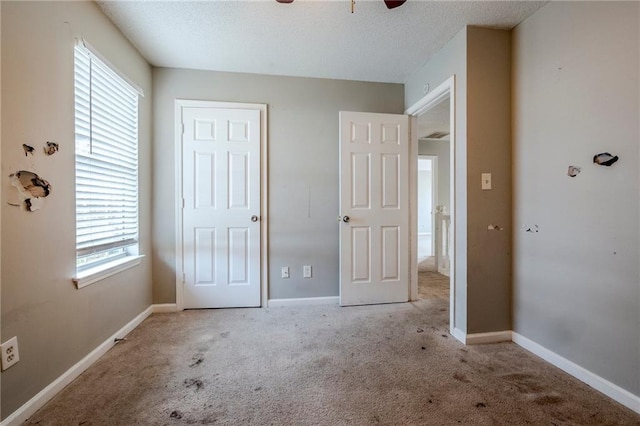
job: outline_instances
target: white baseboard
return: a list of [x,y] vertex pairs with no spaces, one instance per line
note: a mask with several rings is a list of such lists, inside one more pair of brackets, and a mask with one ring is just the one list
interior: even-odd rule
[[157,304],[151,305],[152,312],[155,313],[166,313],[177,312],[177,304],[173,303],[167,303],[165,304]]
[[25,421],[65,387],[78,377],[83,372],[93,364],[110,349],[115,345],[115,339],[124,337],[145,320],[154,311],[152,306],[150,306],[97,347],[81,360],[70,368],[50,384],[33,397],[1,422],[0,426],[16,426],[21,424]]
[[282,307],[301,306],[318,305],[339,304],[339,297],[335,296],[333,297],[320,297],[302,298],[280,299],[269,299],[267,307]]
[[451,334],[456,338],[456,339],[464,344],[466,344],[466,333],[461,330],[458,328],[454,328]]
[[505,342],[509,342],[512,341],[512,334],[511,330],[504,330],[506,331],[492,332],[468,334],[466,334],[466,344],[468,345],[485,344]]
[[531,340],[515,332],[512,332],[512,338],[513,342],[566,372],[623,405],[640,414],[640,397],[616,385],[586,369],[559,355]]

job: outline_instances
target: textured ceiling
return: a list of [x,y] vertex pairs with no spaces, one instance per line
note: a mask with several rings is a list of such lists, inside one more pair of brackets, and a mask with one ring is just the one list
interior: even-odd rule
[[150,63],[155,66],[280,75],[403,83],[409,75],[421,66],[466,24],[508,29],[513,27],[547,2],[507,1],[442,2],[410,0],[401,7],[389,11],[381,0],[357,0],[354,14],[350,13],[350,1],[324,1],[296,0],[291,4],[281,4],[273,0],[218,0],[211,1],[97,1],[98,5]]

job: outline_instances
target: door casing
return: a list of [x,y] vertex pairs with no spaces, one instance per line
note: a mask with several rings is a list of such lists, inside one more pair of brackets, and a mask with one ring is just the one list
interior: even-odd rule
[[175,260],[176,282],[176,307],[178,311],[184,310],[184,269],[183,246],[183,224],[182,205],[183,201],[182,160],[182,109],[191,107],[196,108],[215,108],[260,110],[260,163],[261,167],[260,182],[261,208],[260,255],[261,307],[266,307],[268,299],[268,212],[267,133],[267,104],[239,103],[176,99],[175,104],[175,216]]

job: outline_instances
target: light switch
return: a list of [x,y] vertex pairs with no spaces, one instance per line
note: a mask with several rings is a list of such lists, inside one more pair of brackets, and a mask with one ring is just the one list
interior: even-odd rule
[[303,278],[311,278],[312,276],[312,266],[310,265],[304,265],[303,268]]
[[482,190],[492,190],[491,173],[482,173],[481,178],[482,178],[482,182],[481,186]]

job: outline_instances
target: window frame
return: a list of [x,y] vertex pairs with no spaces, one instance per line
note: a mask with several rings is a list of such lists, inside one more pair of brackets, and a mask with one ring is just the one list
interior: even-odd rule
[[[72,280],[78,289],[82,288],[140,264],[143,257],[139,250],[140,217],[139,208],[140,182],[139,163],[140,163],[139,140],[140,97],[145,95],[140,88],[110,63],[84,40],[78,40],[73,50],[74,90],[74,144],[75,208],[76,256],[75,275]],[[94,161],[85,153],[79,151],[79,145],[88,141],[78,141],[79,130],[88,130],[89,146],[93,149],[94,141],[98,147],[98,137],[93,140],[93,133],[96,129],[93,122],[94,116],[92,111],[94,103],[97,98],[93,98],[93,88],[100,78],[107,78],[109,84],[115,85],[117,89],[127,92],[129,97],[136,96],[135,100],[130,100],[128,115],[135,111],[135,118],[132,114],[125,118],[135,124],[128,138],[114,138],[116,145],[126,148],[123,144],[129,144],[129,160],[134,164],[133,171],[126,172],[135,180],[135,185],[128,181],[125,173],[120,184],[131,187],[129,191],[135,197],[133,204],[135,212],[131,214],[131,205],[127,217],[135,222],[134,227],[128,224],[122,234],[130,238],[109,243],[80,248],[78,242],[78,178],[79,168],[86,167]],[[79,265],[80,259],[115,251],[116,255],[107,255],[105,259],[92,261],[85,266]],[[89,182],[89,186],[94,186],[97,180],[92,176],[93,172],[84,170],[84,183]],[[78,84],[85,84],[89,89],[83,98],[79,98]],[[83,76],[77,72],[80,66],[85,72],[87,68],[87,58],[89,62],[89,74]],[[89,123],[80,124],[79,116],[87,117],[88,111]],[[123,195],[121,210],[124,214],[127,204]],[[95,161],[108,158],[104,154],[96,157]],[[94,81],[93,70],[96,66],[99,70]],[[113,101],[114,96],[109,93],[107,99]],[[116,189],[117,184],[107,188]],[[116,166],[107,165],[108,170]],[[91,219],[91,211],[86,216]],[[113,131],[113,127],[107,127],[108,130]],[[85,106],[77,106],[84,102]],[[100,119],[96,119],[96,123],[100,123]],[[83,252],[89,254],[78,255]],[[113,141],[107,142],[110,146]],[[109,182],[108,176],[104,179]],[[79,78],[84,80],[79,82]]]

